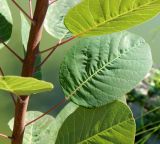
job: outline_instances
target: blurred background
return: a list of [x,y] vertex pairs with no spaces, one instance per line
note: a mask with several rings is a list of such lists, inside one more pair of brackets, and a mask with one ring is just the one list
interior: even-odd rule
[[[160,107],[160,70],[159,72],[160,64],[160,16],[158,16],[153,19],[139,26],[133,28],[129,30],[143,37],[150,44],[152,51],[154,63],[154,67],[141,84],[135,89],[127,95],[128,99],[128,102],[132,109],[136,118],[137,126],[137,130],[136,143],[143,144],[160,144],[158,134],[160,127],[160,120],[158,121],[160,114],[159,105]],[[69,48],[73,45],[74,41],[66,45],[57,49],[56,51],[48,61],[43,67],[42,71],[44,80],[48,81],[53,83],[55,87],[53,91],[49,93],[45,93],[40,95],[35,95],[31,97],[31,99],[28,110],[41,111],[43,112],[47,110],[59,101],[63,97],[63,93],[60,86],[58,79],[59,75],[59,68],[62,61],[65,55]],[[13,117],[14,111],[14,106],[11,97],[7,93],[0,91],[0,132],[10,135],[10,131],[8,125],[8,121]],[[18,9],[8,0],[9,5],[11,10],[14,23],[12,38],[8,45],[14,49],[18,53],[23,57],[23,48],[21,40],[21,24],[20,15]],[[0,53],[0,65],[3,69],[6,75],[20,75],[21,71],[21,64],[7,49],[3,48]],[[48,48],[54,45],[57,40],[52,37],[44,31],[42,40],[41,45],[41,50]],[[28,1],[18,1],[27,12]],[[0,144],[9,144],[9,140],[2,139],[0,136]],[[60,108],[51,113],[54,117],[61,108]]]

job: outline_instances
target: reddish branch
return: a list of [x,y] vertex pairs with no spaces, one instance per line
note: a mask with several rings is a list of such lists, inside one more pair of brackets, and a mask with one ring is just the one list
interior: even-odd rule
[[46,112],[40,116],[33,120],[27,123],[26,126],[27,126],[35,122],[43,117],[49,113],[57,108],[63,104],[67,101],[66,99],[62,99],[59,103],[55,105]]
[[7,139],[11,139],[13,138],[4,134],[0,133],[0,137],[2,137]]
[[50,0],[49,3],[50,5],[56,2],[58,0]]
[[78,37],[76,36],[74,36],[70,38],[57,44],[54,46],[48,49],[41,51],[40,54],[50,51],[50,52],[46,57],[41,63],[38,67],[37,65],[37,68],[41,67],[49,58],[52,54],[58,47],[71,41],[76,38]]
[[[32,22],[29,39],[27,47],[27,52],[24,61],[21,75],[25,77],[32,77],[34,70],[34,66],[37,54],[39,51],[39,46],[42,35],[43,28],[43,24],[48,7],[48,0],[37,0],[36,6],[34,14],[33,20],[35,23],[34,25]],[[19,98],[16,104],[15,117],[13,133],[12,138],[13,136],[12,144],[22,144],[25,127],[25,118],[29,100],[29,96],[20,96],[20,100]]]
[[29,0],[29,7],[30,13],[30,17],[33,18],[33,14],[32,5],[32,0]]
[[22,63],[23,61],[23,59],[13,50],[11,49],[13,48],[11,48],[4,42],[3,41],[0,37],[0,43],[1,43],[13,54],[18,58],[16,59],[19,59]]
[[34,22],[34,20],[22,9],[24,8],[20,8],[22,7],[14,0],[11,1],[15,4],[15,6],[28,18],[33,24]]
[[59,43],[58,43],[54,46],[45,50],[41,51],[40,54],[50,51],[57,48],[58,47],[71,41],[76,38],[78,37],[76,36],[74,36],[70,38]]
[[4,73],[1,67],[0,68],[0,75],[3,76],[4,76]]

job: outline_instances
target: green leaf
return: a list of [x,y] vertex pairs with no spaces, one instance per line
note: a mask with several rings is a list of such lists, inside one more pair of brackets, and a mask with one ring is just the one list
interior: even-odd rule
[[68,29],[75,35],[87,36],[98,35],[107,34],[115,32],[121,31],[142,23],[147,20],[157,15],[160,11],[160,0],[93,0],[82,0],[82,2],[73,8],[69,11],[65,18],[65,24]]
[[81,107],[80,107],[72,114],[66,119],[61,128],[59,132],[56,144],[134,144],[135,132],[136,128],[134,119],[130,110],[126,105],[120,102],[117,101],[99,108],[93,109],[88,109]]
[[53,89],[53,85],[50,83],[43,81],[38,80],[34,78],[25,77],[11,76],[0,76],[0,89],[3,90],[13,93],[17,95],[28,95],[42,92],[49,91]]
[[127,32],[121,32],[99,37],[84,38],[79,40],[68,53],[63,62],[60,69],[60,82],[64,91],[66,98],[70,98],[76,103],[83,106],[90,107],[95,107],[103,105],[111,102],[118,99],[122,99],[122,97],[139,83],[144,77],[150,69],[152,65],[152,58],[150,48],[143,38],[131,33]]
[[[46,115],[46,116],[42,118],[33,124],[30,125],[25,128],[25,131],[23,140],[23,144],[43,144],[47,143],[50,144],[52,143],[52,138],[53,140],[52,136],[53,134],[51,133],[51,129],[50,129],[53,124],[54,120],[55,120],[52,116],[48,115]],[[28,114],[27,115],[26,120],[27,122],[32,120],[43,114],[43,113],[36,111],[30,111],[26,113]],[[13,130],[13,126],[14,120],[13,118],[9,123],[9,125],[11,129],[12,130]]]
[[44,25],[45,28],[48,33],[52,36],[56,38],[61,39],[66,38],[71,36],[71,34],[67,28],[65,27],[64,22],[64,18],[67,13],[69,10],[71,8],[80,2],[80,0],[59,0],[53,4],[49,6],[45,20]]
[[22,41],[24,48],[25,53],[27,51],[27,47],[29,36],[30,29],[30,25],[27,20],[23,14],[24,13],[20,13],[21,19],[21,31]]
[[[25,128],[23,143],[24,144],[54,144],[56,140],[58,133],[59,130],[66,118],[78,108],[78,106],[71,102],[69,103],[68,103],[58,115],[56,118],[54,118],[51,116],[47,115],[41,119],[30,125]],[[32,120],[38,117],[43,114],[43,113],[36,111],[30,111],[26,113],[28,114],[27,115],[26,120],[27,122]],[[14,120],[13,117],[9,122],[8,124],[11,130],[13,130],[13,126]]]
[[[11,36],[12,30],[12,19],[10,11],[6,0],[0,0],[0,39],[5,42],[8,41]],[[4,47],[3,46],[0,41],[0,48]]]
[[[28,41],[29,37],[30,27],[30,25],[25,17],[22,13],[20,13],[21,17],[21,29],[22,41],[24,48],[24,52],[26,55]],[[41,67],[39,67],[35,73],[34,72],[33,77],[38,79],[41,80],[42,78],[42,74]],[[41,62],[41,55],[37,55],[35,62],[35,67],[39,66],[39,65]]]

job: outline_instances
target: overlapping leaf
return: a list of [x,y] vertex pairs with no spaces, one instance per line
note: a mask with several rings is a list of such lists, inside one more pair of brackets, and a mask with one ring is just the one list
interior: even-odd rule
[[71,36],[71,34],[67,28],[65,27],[64,22],[64,18],[70,8],[71,8],[80,2],[82,0],[59,0],[57,1],[53,4],[49,6],[46,17],[44,24],[46,31],[51,35],[56,38],[61,39],[66,38]]
[[69,11],[65,18],[65,24],[68,29],[75,35],[87,36],[98,35],[106,34],[115,32],[130,28],[143,22],[153,17],[159,13],[160,11],[160,0],[82,0],[82,2],[73,8]]
[[122,103],[117,101],[99,108],[93,109],[89,109],[81,107],[80,107],[66,119],[61,128],[58,134],[58,137],[56,141],[56,144],[134,144],[135,130],[135,124],[134,119],[130,110],[126,105]]
[[[26,127],[25,130],[23,142],[23,144],[54,144],[56,140],[58,133],[59,130],[66,118],[78,108],[78,106],[71,102],[69,103],[68,103],[58,115],[56,118],[53,117],[49,115],[47,115],[38,121]],[[36,111],[31,111],[27,112],[26,122],[30,121],[34,119],[43,114],[43,113]],[[13,130],[13,125],[14,121],[13,117],[8,123],[11,130]]]
[[128,92],[133,88],[140,82],[150,69],[152,65],[152,58],[150,48],[143,38],[128,32],[121,32],[99,37],[85,38],[79,40],[71,50],[70,50],[61,66],[60,71],[60,81],[64,91],[66,97],[72,99],[76,103],[83,106],[90,107],[95,107],[100,106],[118,99],[122,99],[124,94]]
[[[8,41],[11,36],[12,30],[12,19],[10,11],[6,0],[0,0],[0,40],[5,42]],[[0,41],[0,48],[4,46],[2,45]]]
[[38,80],[33,78],[20,77],[16,76],[0,76],[0,89],[3,90],[13,93],[17,95],[28,95],[42,92],[49,91],[53,89],[53,85],[50,83],[43,81]]

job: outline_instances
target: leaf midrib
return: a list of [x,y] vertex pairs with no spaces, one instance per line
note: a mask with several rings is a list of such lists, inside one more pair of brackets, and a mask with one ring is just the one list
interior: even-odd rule
[[104,24],[112,21],[119,18],[120,17],[128,14],[132,12],[140,9],[146,6],[151,5],[151,4],[156,2],[157,1],[159,0],[154,0],[156,1],[149,2],[134,9],[132,9],[119,15],[118,15],[115,17],[102,22],[94,26],[89,29],[86,29],[88,30],[81,32],[83,33],[79,33],[75,35],[77,37],[87,33],[93,30],[98,27],[102,26]]
[[132,50],[134,50],[135,46],[132,47],[124,52],[123,54],[119,55],[114,59],[111,61],[107,63],[103,66],[98,69],[91,75],[85,80],[73,91],[65,98],[69,99],[74,95],[75,95],[78,90],[80,90],[80,88],[82,88],[91,78],[92,80],[92,76],[93,77],[106,67],[110,65],[115,61],[118,59],[119,59],[124,55],[131,51]]
[[106,131],[110,131],[108,130],[112,129],[117,126],[127,122],[135,120],[132,118],[130,118],[117,124],[106,129],[101,131],[101,132],[95,134],[83,140],[82,140],[76,144],[81,144],[86,141],[87,141],[93,137],[94,137],[100,134],[101,133],[105,132]]

